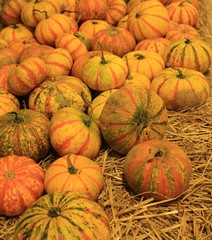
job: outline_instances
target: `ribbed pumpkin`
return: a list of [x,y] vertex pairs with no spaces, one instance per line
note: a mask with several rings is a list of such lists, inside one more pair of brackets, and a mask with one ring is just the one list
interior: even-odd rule
[[58,192],[60,193],[47,194],[38,199],[32,207],[26,210],[17,223],[14,231],[13,240],[25,239],[29,240],[42,239],[50,240],[55,239],[61,239],[68,240],[72,239],[87,240],[111,240],[110,223],[108,216],[99,204],[85,196],[76,193],[68,192]]
[[69,154],[73,154],[82,155],[92,159],[96,157],[100,150],[101,146],[101,135],[100,130],[96,123],[92,121],[92,120],[87,114],[80,110],[76,109],[72,107],[64,107],[56,112],[51,119],[50,124],[49,134],[51,143],[54,149],[62,156]]
[[195,107],[203,105],[206,101],[209,95],[209,83],[207,78],[201,72],[184,68],[167,68],[164,70],[154,78],[151,84],[151,89],[161,96],[167,108],[173,110],[178,110],[184,108]]
[[0,88],[8,89],[7,82],[7,80],[11,70],[15,68],[16,68],[16,64],[10,64],[8,65],[7,65],[0,67]]
[[181,67],[195,70],[204,73],[210,68],[212,61],[212,50],[209,44],[206,42],[200,39],[190,38],[192,39],[183,39],[172,42],[164,49],[163,58],[165,62],[166,65],[170,67]]
[[47,71],[45,62],[41,59],[37,57],[30,57],[24,61],[19,64],[16,68],[12,69],[8,77],[8,89],[14,94],[20,96],[24,96],[28,95],[31,91],[45,79]]
[[100,31],[94,35],[91,41],[91,49],[94,50],[99,50],[102,48],[103,50],[111,52],[116,55],[120,57],[124,56],[127,53],[133,51],[136,45],[136,41],[134,35],[131,33],[126,29],[119,27],[109,27],[111,28],[104,29]]
[[182,2],[177,2],[171,3],[168,5],[166,7],[167,10],[169,15],[169,19],[176,22],[180,24],[187,24],[193,26],[195,26],[198,20],[199,16],[198,11],[194,5],[186,1],[180,1]]
[[17,62],[17,58],[16,53],[7,47],[3,48],[1,48],[0,51],[0,67],[5,66],[11,64],[16,64]]
[[40,112],[46,115],[50,119],[55,112],[60,109],[64,107],[73,107],[80,110],[85,111],[87,105],[85,101],[83,100],[82,95],[86,98],[89,103],[92,97],[89,89],[82,81],[82,80],[72,76],[59,75],[53,78],[49,78],[47,79],[33,90],[30,94],[28,104],[29,102],[29,108]]
[[129,86],[125,86],[119,89],[110,96],[103,107],[102,112],[99,119],[100,121],[100,128],[102,132],[104,138],[107,143],[110,147],[116,151],[121,154],[127,154],[128,152],[134,145],[147,140],[154,139],[163,138],[164,135],[167,128],[167,123],[168,119],[167,115],[167,111],[163,101],[160,96],[153,91],[145,89],[145,88],[138,85],[135,86],[131,85]]
[[129,151],[125,158],[124,163],[124,174],[125,178],[130,186],[136,194],[142,194],[146,198],[150,198],[152,197],[156,200],[161,200],[170,199],[178,197],[188,188],[190,180],[192,173],[192,167],[189,158],[182,148],[173,142],[161,140],[152,140],[146,141],[136,145]]
[[[130,11],[141,3],[145,1],[153,1],[151,0],[130,0],[128,1],[127,2],[127,13],[131,12]],[[156,0],[154,1],[158,1],[160,0]]]
[[200,39],[201,37],[197,29],[191,26],[192,25],[184,24],[178,24],[177,26],[173,28],[168,31],[167,32],[165,38],[171,41],[175,41],[180,39],[184,39],[195,38]]
[[168,11],[164,5],[158,1],[152,1],[154,0],[150,1],[145,1],[141,3],[130,11],[128,15],[128,29],[135,37],[137,41],[141,41],[141,40],[149,38],[162,37],[165,35],[168,29],[169,21]]
[[28,109],[21,109],[16,111],[10,112],[0,116],[0,156],[5,156],[14,154],[19,156],[24,155],[22,156],[27,156],[37,161],[46,156],[49,150],[50,146],[48,134],[49,126],[49,121],[47,117],[40,113],[36,111]]
[[104,178],[102,170],[100,166],[94,161],[84,156],[80,155],[73,154],[69,154],[57,159],[52,163],[50,165],[45,173],[44,184],[45,191],[50,194],[51,193],[66,191],[76,192],[83,194],[87,196],[92,200],[96,200],[101,192],[104,184]]
[[42,168],[32,159],[28,157],[24,156],[10,155],[11,156],[0,157],[0,190],[1,194],[0,205],[0,215],[11,216],[16,216],[23,213],[26,209],[30,207],[43,193],[44,189],[44,173]]
[[0,39],[0,49],[3,48],[7,47],[8,46],[8,42],[5,40],[1,38]]
[[198,0],[169,0],[169,4],[172,3],[176,2],[180,2],[184,1],[190,3],[196,7],[198,9],[199,9],[200,3],[200,1]]
[[11,93],[7,90],[3,88],[0,87],[0,116],[9,112],[19,110],[20,108],[20,103],[18,99]]
[[134,50],[124,55],[123,57],[122,57],[125,62],[127,57],[128,64],[131,71],[134,72],[142,73],[143,74],[151,80],[159,73],[165,68],[165,64],[163,59],[161,55],[160,57],[160,54],[153,51],[143,50]]

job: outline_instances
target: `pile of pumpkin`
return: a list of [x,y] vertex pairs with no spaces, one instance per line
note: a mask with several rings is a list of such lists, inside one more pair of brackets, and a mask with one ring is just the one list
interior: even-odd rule
[[[101,149],[103,143],[125,158],[123,169],[126,181],[135,192],[159,200],[175,198],[179,196],[187,189],[192,171],[191,164],[185,152],[174,143],[163,140],[168,124],[168,110],[178,111],[183,108],[198,107],[205,103],[209,94],[209,84],[205,75],[210,67],[212,59],[212,51],[209,45],[202,40],[196,28],[199,4],[198,0],[76,0],[10,0],[2,2],[0,12],[1,19],[0,42],[0,158],[0,215],[9,216],[22,215],[16,226],[13,239],[110,239],[110,224],[108,216],[96,201],[104,186],[104,176],[102,170],[95,160]],[[47,156],[52,148],[58,156],[45,172],[38,162]]]

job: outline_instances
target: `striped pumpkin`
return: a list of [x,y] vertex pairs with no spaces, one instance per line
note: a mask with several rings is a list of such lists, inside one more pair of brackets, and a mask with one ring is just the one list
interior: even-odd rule
[[100,128],[102,132],[104,138],[107,143],[110,147],[116,151],[121,154],[127,154],[130,149],[136,144],[140,143],[147,140],[154,139],[163,138],[164,135],[167,128],[167,123],[168,119],[167,115],[167,111],[163,101],[160,96],[153,91],[152,90],[148,90],[141,86],[137,85],[135,86],[131,85],[129,86],[125,86],[119,89],[110,96],[103,107],[102,112],[99,119],[100,121]]
[[64,107],[72,107],[84,111],[86,110],[87,106],[86,102],[82,99],[82,92],[89,103],[92,97],[89,89],[82,81],[82,80],[72,76],[59,75],[59,76],[52,78],[47,79],[33,90],[30,94],[28,100],[29,108],[40,112],[46,115],[50,119],[55,112]]
[[210,67],[212,63],[212,50],[208,43],[200,39],[190,38],[192,39],[183,39],[172,42],[164,49],[163,58],[165,62],[166,65],[170,67],[181,67],[191,69],[205,73]]
[[21,109],[16,111],[10,112],[1,116],[0,119],[0,156],[5,156],[13,154],[21,156],[27,156],[37,161],[46,156],[48,152],[50,147],[48,133],[49,125],[49,121],[47,117],[40,113],[36,111],[28,109]]
[[104,178],[102,170],[100,166],[94,161],[84,156],[80,155],[73,154],[69,154],[59,158],[52,163],[50,165],[45,173],[44,184],[45,191],[50,194],[52,193],[59,192],[68,191],[75,192],[83,194],[87,196],[92,200],[96,200],[101,192],[104,184]]
[[18,99],[12,94],[7,90],[3,88],[0,87],[0,116],[5,114],[9,112],[15,111],[20,109],[20,103]]
[[178,197],[188,188],[190,180],[192,173],[192,167],[189,158],[186,154],[183,149],[173,142],[153,139],[153,140],[146,141],[136,145],[129,151],[125,158],[124,163],[124,174],[125,178],[130,186],[136,194],[142,194],[146,198],[154,198],[156,201],[170,199]]
[[21,214],[28,208],[43,194],[44,190],[44,174],[43,170],[40,165],[39,165],[32,159],[28,157],[24,156],[10,155],[11,156],[0,157],[0,173],[1,171],[0,178],[1,194],[0,203],[0,215],[11,216],[16,216]]
[[24,61],[19,64],[16,68],[12,69],[8,77],[8,89],[14,94],[20,96],[24,96],[28,95],[31,91],[45,79],[47,70],[46,71],[46,66],[45,62],[41,59],[37,57],[30,57]]
[[25,211],[25,212],[18,221],[15,227],[13,238],[14,240],[25,239],[31,240],[38,239],[47,239],[45,240],[59,239],[70,240],[68,239],[91,240],[111,240],[110,225],[109,219],[103,208],[99,204],[85,196],[76,193],[68,192],[58,192],[60,193],[47,194],[38,199],[33,206]]
[[199,10],[200,4],[200,0],[169,0],[169,4],[172,3],[176,2],[180,2],[184,1],[192,4]]
[[73,154],[82,155],[89,158],[94,159],[98,154],[100,150],[101,146],[101,135],[100,130],[96,123],[92,121],[90,117],[82,111],[71,107],[65,107],[57,111],[57,113],[53,115],[50,122],[50,126],[49,133],[51,144],[56,151],[62,156],[69,154]]
[[153,0],[151,1],[145,1],[141,3],[130,11],[128,15],[128,29],[135,37],[137,41],[137,42],[148,38],[163,37],[166,33],[168,29],[169,23],[169,19],[168,12],[166,8],[163,4],[158,1]]
[[[131,0],[127,1],[127,13],[128,13],[141,3],[145,1],[153,1],[151,0]],[[160,0],[156,0],[154,1],[158,1]]]
[[151,84],[151,89],[157,93],[163,100],[167,108],[171,110],[178,110],[184,108],[196,107],[203,105],[206,101],[209,95],[209,83],[207,78],[201,72],[184,68],[167,68],[164,70],[154,78]]
[[11,64],[7,65],[0,67],[0,88],[8,89],[7,80],[11,70],[15,68],[16,68],[16,64]]

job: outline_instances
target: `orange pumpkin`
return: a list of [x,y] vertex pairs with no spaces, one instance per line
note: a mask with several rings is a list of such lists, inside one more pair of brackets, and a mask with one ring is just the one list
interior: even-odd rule
[[43,194],[44,188],[44,173],[41,167],[34,160],[30,158],[25,156],[9,155],[10,156],[0,157],[0,190],[1,194],[0,205],[0,215],[9,216],[16,216],[21,214],[28,208],[33,205],[36,200]]
[[0,39],[0,49],[3,48],[7,47],[8,45],[7,41],[1,38]]
[[130,15],[127,14],[121,18],[117,24],[118,27],[122,27],[123,28],[128,29],[128,16]]
[[172,3],[176,2],[180,2],[185,1],[192,4],[198,9],[199,9],[200,5],[200,1],[198,0],[169,0],[169,4]]
[[57,2],[60,4],[61,12],[62,13],[67,16],[71,17],[72,18],[78,22],[80,18],[80,13],[76,11],[75,12],[76,4],[76,0],[61,0]]
[[68,191],[72,192],[76,192],[87,196],[93,200],[97,200],[98,197],[102,190],[104,183],[104,178],[102,170],[100,166],[94,161],[85,156],[73,154],[69,154],[55,160],[48,168],[45,174],[44,183],[44,187],[46,192],[50,194],[57,192]]
[[[128,13],[137,6],[141,3],[145,1],[150,1],[148,0],[129,0],[127,3],[127,13]],[[158,1],[160,0],[156,0],[154,1]],[[149,0],[151,1],[153,0]]]
[[16,64],[17,62],[17,57],[15,52],[10,49],[6,47],[7,48],[1,48],[0,51],[0,67],[5,66],[11,64]]
[[15,68],[16,68],[16,64],[11,64],[7,65],[0,67],[0,88],[8,89],[7,83],[9,74],[10,74],[10,71]]

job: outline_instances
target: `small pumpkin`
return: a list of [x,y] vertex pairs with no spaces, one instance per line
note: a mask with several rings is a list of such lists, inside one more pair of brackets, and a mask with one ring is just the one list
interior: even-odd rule
[[97,200],[98,197],[102,190],[104,183],[104,178],[102,170],[100,166],[94,161],[84,156],[80,155],[73,154],[69,154],[64,156],[57,159],[52,163],[50,165],[45,173],[44,184],[45,191],[50,194],[51,193],[66,191],[76,192],[83,194],[87,196],[93,200]]
[[129,151],[125,158],[124,163],[124,175],[126,180],[135,193],[140,194],[146,198],[153,198],[157,201],[175,198],[180,196],[188,188],[192,173],[192,168],[191,163],[189,158],[182,148],[173,142],[155,139],[153,140],[149,140],[136,145]]
[[10,156],[0,157],[0,191],[1,195],[0,204],[0,215],[9,216],[16,216],[21,214],[28,208],[33,205],[36,200],[43,194],[44,190],[44,172],[40,165],[36,164],[34,160],[30,158],[25,156],[9,155]]
[[32,207],[28,208],[20,218],[15,226],[13,240],[15,240],[27,238],[28,240],[41,239],[45,238],[46,240],[59,239],[81,239],[104,240],[111,240],[110,222],[108,216],[100,205],[94,201],[83,195],[69,191],[67,192],[60,192],[52,194],[47,194],[39,198]]
[[0,157],[14,154],[16,155],[29,157],[36,161],[37,161],[45,157],[49,150],[50,144],[48,135],[49,125],[49,121],[47,117],[39,112],[33,110],[27,109],[22,109],[10,112],[0,116]]

